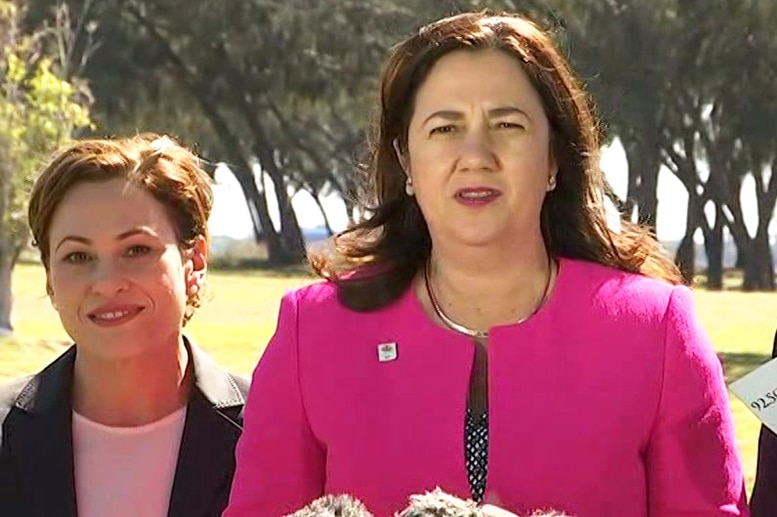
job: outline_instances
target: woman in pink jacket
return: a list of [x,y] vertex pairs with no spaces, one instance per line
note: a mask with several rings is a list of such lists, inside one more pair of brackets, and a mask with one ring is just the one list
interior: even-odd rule
[[379,516],[388,516],[406,506],[408,496],[435,488],[480,501],[495,501],[516,514],[547,507],[580,517],[746,515],[743,479],[721,367],[693,312],[691,293],[657,242],[645,229],[623,222],[614,230],[607,221],[596,122],[585,94],[547,34],[522,17],[464,14],[432,23],[394,49],[382,76],[380,105],[367,180],[369,217],[336,237],[333,249],[313,257],[313,266],[326,281],[289,293],[282,300],[277,330],[254,373],[227,517],[274,516],[292,512],[325,493],[349,493]]

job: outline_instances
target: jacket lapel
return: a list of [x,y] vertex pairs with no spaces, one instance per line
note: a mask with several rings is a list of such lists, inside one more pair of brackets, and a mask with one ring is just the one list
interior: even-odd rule
[[23,488],[29,496],[35,510],[30,510],[30,515],[43,516],[55,515],[66,517],[76,517],[76,500],[73,469],[72,440],[72,407],[70,402],[75,348],[71,348],[62,356],[30,381],[18,397],[15,406],[23,411],[10,425],[9,434],[14,437],[11,447],[19,470],[21,480],[30,480],[32,484]]
[[227,501],[235,465],[234,447],[242,431],[242,412],[245,401],[243,394],[231,376],[220,368],[191,342],[187,342],[193,362],[195,379],[195,388],[192,392],[188,406],[169,509],[168,517],[191,516],[220,516]]

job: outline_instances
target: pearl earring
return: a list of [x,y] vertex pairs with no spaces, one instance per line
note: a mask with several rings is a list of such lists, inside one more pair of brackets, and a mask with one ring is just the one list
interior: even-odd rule
[[405,193],[409,196],[413,196],[414,194],[414,190],[411,178],[407,178],[405,185]]
[[556,178],[555,176],[551,176],[548,183],[548,190],[551,191],[555,189],[556,185]]

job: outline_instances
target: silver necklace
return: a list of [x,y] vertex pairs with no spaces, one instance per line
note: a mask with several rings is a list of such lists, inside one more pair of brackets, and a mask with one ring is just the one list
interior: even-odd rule
[[[426,262],[424,271],[425,287],[435,313],[446,326],[455,331],[473,338],[481,340],[487,339],[488,335],[488,330],[473,330],[452,320],[443,310],[436,297],[430,281],[430,272],[431,258]],[[542,297],[532,313],[516,322],[518,324],[522,323],[535,315],[544,304],[548,295],[552,276],[552,260],[550,254],[548,254],[548,275]]]

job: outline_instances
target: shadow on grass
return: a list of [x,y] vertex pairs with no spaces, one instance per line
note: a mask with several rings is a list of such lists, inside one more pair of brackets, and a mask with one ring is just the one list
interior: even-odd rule
[[721,352],[717,354],[723,365],[727,384],[736,380],[748,373],[771,359],[770,354],[744,353],[731,353]]

